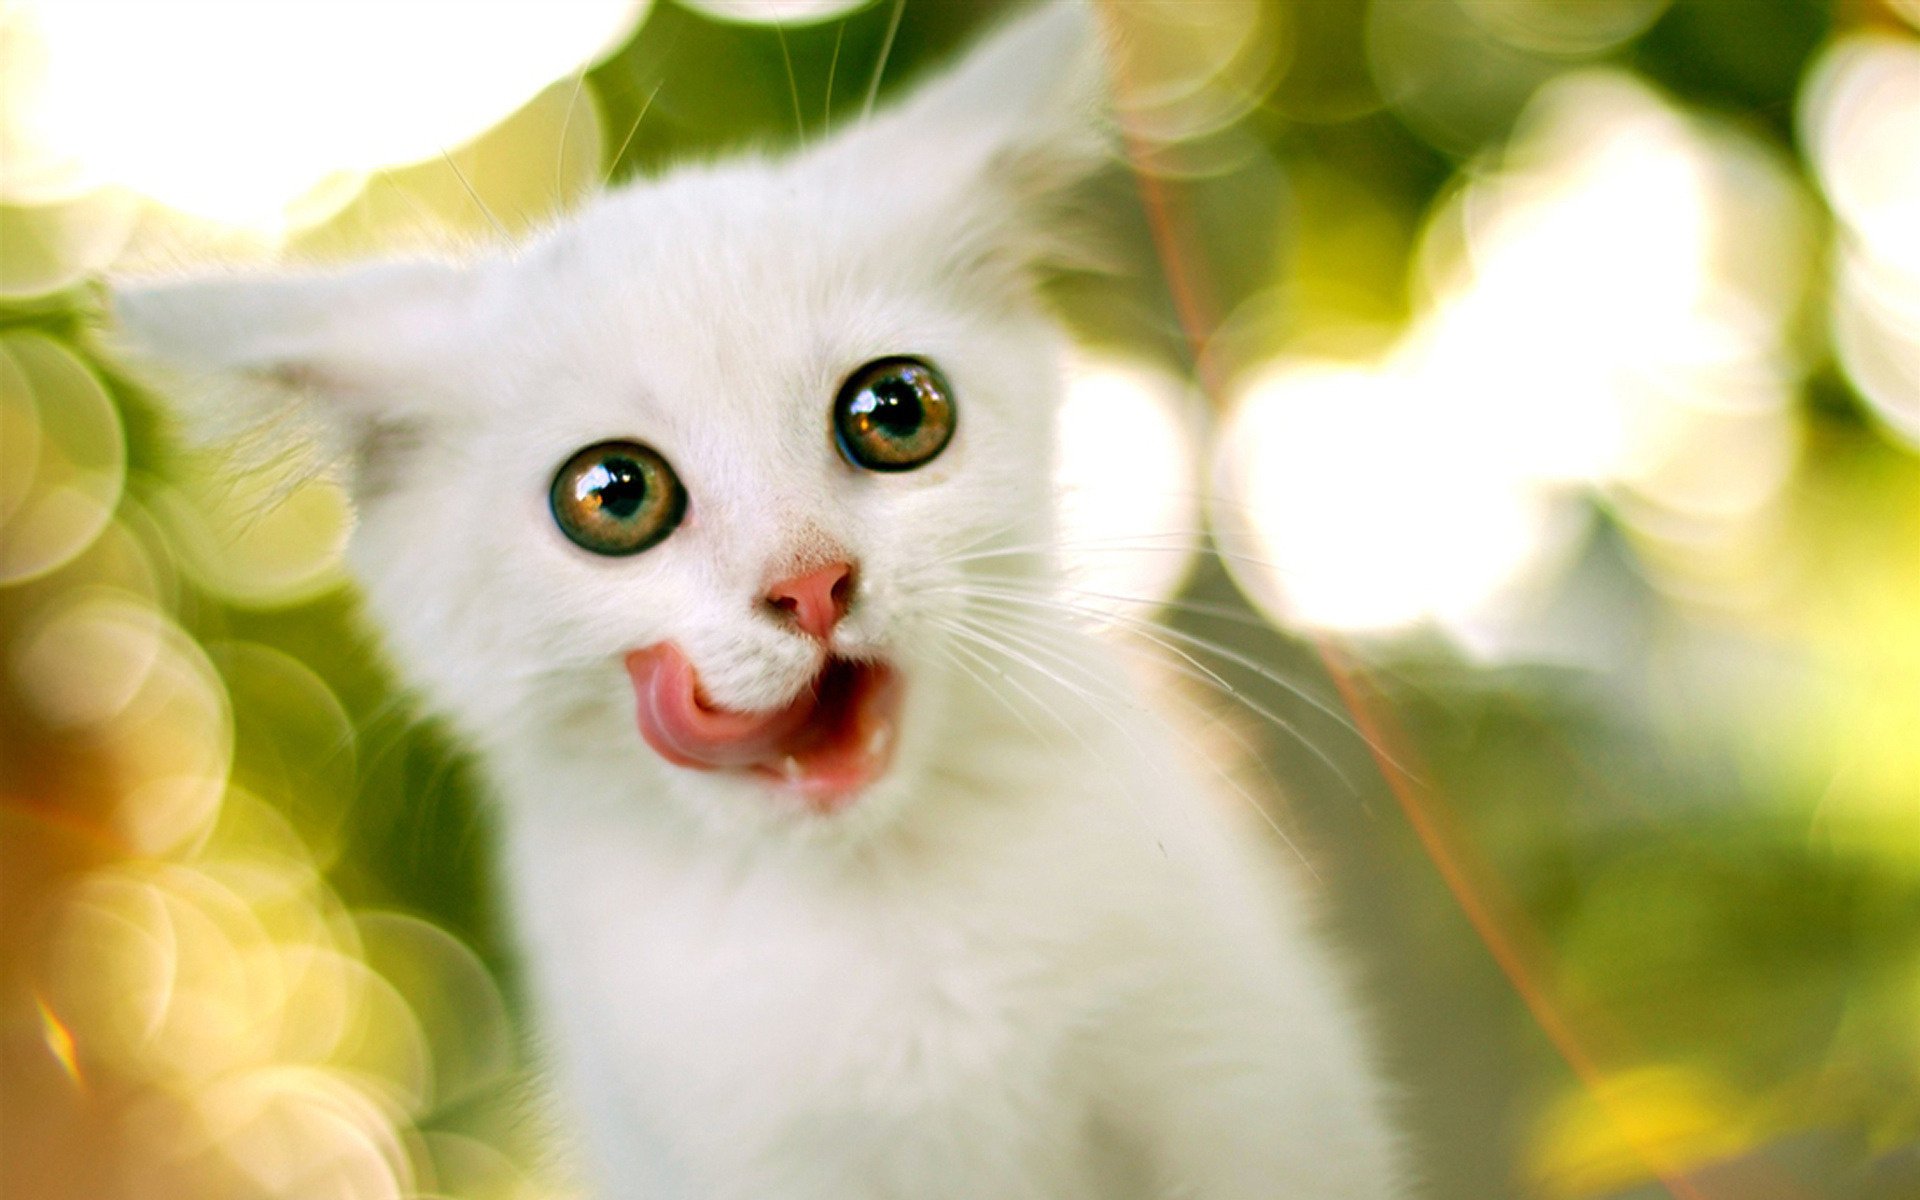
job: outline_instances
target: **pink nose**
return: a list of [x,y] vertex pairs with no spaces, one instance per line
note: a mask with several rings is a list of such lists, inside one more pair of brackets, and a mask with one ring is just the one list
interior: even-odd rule
[[851,563],[836,562],[775,583],[768,590],[766,599],[771,606],[790,615],[801,630],[819,640],[826,641],[846,612],[852,594],[854,569]]

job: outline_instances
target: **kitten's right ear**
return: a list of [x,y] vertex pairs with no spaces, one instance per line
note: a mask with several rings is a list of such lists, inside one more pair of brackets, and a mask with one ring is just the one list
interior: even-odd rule
[[1115,159],[1116,130],[1109,116],[1105,63],[1108,40],[1092,0],[1042,0],[990,31],[949,68],[913,88],[905,97],[833,139],[816,158],[833,174],[867,184],[883,181],[895,208],[930,205],[948,217],[949,252],[1010,265],[1021,271],[1044,265],[1084,265],[1089,255],[1072,228],[1070,198],[1078,185]]
[[390,263],[325,274],[247,275],[119,284],[113,287],[106,348],[165,397],[191,443],[244,442],[254,456],[288,456],[314,469],[343,465],[356,477],[388,446],[413,440],[434,418],[432,374],[469,310],[471,272],[441,263]]

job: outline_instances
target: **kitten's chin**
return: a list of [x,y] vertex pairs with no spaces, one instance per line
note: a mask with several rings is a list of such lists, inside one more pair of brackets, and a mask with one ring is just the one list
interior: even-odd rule
[[770,711],[744,712],[717,708],[703,697],[696,668],[674,643],[661,643],[627,654],[625,662],[635,693],[639,732],[653,750],[671,763],[688,769],[744,774],[759,778],[775,791],[794,796],[815,812],[829,814],[848,807],[889,768],[895,750],[902,689],[897,673],[888,664],[827,657],[809,686],[787,705]]

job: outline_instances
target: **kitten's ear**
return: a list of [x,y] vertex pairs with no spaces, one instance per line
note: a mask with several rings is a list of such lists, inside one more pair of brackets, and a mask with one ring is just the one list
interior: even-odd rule
[[912,90],[904,101],[850,134],[848,149],[866,169],[863,177],[878,186],[934,189],[941,204],[960,204],[974,229],[1001,242],[993,252],[1011,255],[1027,267],[1063,259],[1076,264],[1088,255],[1062,219],[1075,186],[1113,160],[1114,126],[1109,111],[1103,35],[1089,0],[1048,0],[992,31],[951,69]]
[[113,287],[107,349],[166,396],[190,443],[241,442],[254,457],[284,456],[315,469],[345,464],[353,477],[391,446],[414,439],[433,418],[431,365],[442,358],[466,310],[472,282],[468,271],[444,264],[393,262],[334,273],[214,277],[158,282],[126,282]]

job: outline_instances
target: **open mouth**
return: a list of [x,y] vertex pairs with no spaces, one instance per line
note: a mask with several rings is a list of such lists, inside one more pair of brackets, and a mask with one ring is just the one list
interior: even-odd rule
[[625,663],[636,694],[638,726],[646,742],[667,761],[696,770],[750,772],[799,795],[816,811],[833,812],[844,806],[884,772],[892,757],[901,692],[897,675],[888,665],[828,656],[807,689],[782,708],[753,713],[714,707],[702,693],[695,667],[675,644],[663,643],[627,654]]

